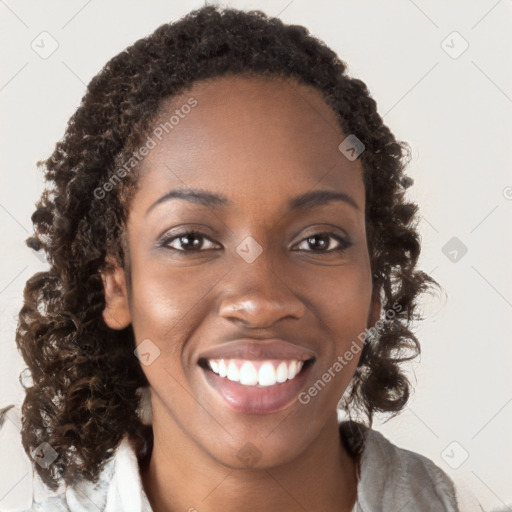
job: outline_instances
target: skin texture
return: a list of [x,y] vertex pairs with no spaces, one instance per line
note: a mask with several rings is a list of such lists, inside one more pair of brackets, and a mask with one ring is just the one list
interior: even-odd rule
[[[168,119],[175,109],[193,96],[199,103],[142,161],[140,181],[132,202],[126,227],[130,268],[103,274],[106,303],[103,320],[112,328],[121,329],[132,323],[137,344],[149,338],[161,354],[143,369],[150,383],[153,413],[154,447],[148,471],[141,476],[153,509],[160,512],[196,509],[200,511],[351,510],[356,498],[356,465],[340,442],[336,412],[338,402],[355,372],[358,354],[306,405],[296,400],[284,410],[268,414],[245,414],[232,410],[207,383],[197,362],[200,352],[228,341],[250,337],[285,339],[314,351],[317,355],[304,390],[318,380],[350,346],[358,335],[377,320],[380,306],[372,296],[372,282],[365,228],[365,192],[359,160],[350,161],[337,149],[344,137],[334,114],[316,90],[288,79],[230,76],[196,84],[183,95],[163,103],[155,126]],[[171,189],[198,188],[227,196],[233,206],[211,208],[177,199],[163,202],[146,214],[151,205]],[[336,200],[301,212],[288,210],[288,199],[321,188],[350,195],[356,206]],[[199,250],[184,252],[191,244],[178,237],[159,248],[159,243],[171,230],[174,237],[192,228],[206,237],[197,239]],[[235,251],[249,235],[262,247],[262,253],[250,264]],[[256,462],[249,467],[237,454],[250,443],[257,449]],[[325,252],[344,245],[328,235],[311,240],[310,236],[327,231],[352,243],[342,251]]]

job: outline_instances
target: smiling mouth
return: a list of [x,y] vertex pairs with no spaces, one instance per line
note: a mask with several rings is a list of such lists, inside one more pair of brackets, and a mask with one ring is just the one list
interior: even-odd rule
[[208,386],[216,392],[231,409],[237,412],[252,414],[267,414],[277,412],[287,408],[297,401],[298,397],[306,382],[310,367],[314,364],[315,357],[306,360],[288,359],[230,359],[226,358],[216,359],[203,358],[198,361]]
[[259,387],[266,387],[284,383],[295,378],[301,371],[304,366],[311,363],[312,359],[304,361],[302,360],[257,360],[229,359],[223,358],[221,359],[206,359],[200,360],[199,364],[204,368],[211,371],[222,378],[241,384],[242,386]]

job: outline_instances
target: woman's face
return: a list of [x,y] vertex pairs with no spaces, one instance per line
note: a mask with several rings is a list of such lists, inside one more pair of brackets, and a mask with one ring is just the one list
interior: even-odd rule
[[337,148],[346,137],[339,127],[333,111],[324,103],[319,92],[290,80],[237,77],[230,76],[195,84],[189,91],[163,104],[150,139],[145,142],[149,152],[142,163],[139,185],[132,201],[127,226],[132,289],[128,290],[122,269],[113,274],[117,286],[106,285],[105,321],[113,328],[122,328],[132,323],[143,370],[151,385],[155,441],[187,443],[228,467],[247,467],[247,454],[254,467],[268,467],[292,460],[305,451],[336,417],[336,406],[351,379],[359,358],[361,333],[377,319],[378,305],[372,299],[372,284],[365,228],[365,193],[360,162],[347,159]]

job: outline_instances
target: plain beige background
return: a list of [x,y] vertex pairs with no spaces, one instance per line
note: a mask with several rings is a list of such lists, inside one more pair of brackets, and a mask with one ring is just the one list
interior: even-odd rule
[[[349,72],[367,83],[387,124],[399,139],[410,142],[413,156],[408,172],[416,181],[410,194],[420,205],[423,248],[421,266],[442,284],[447,295],[424,306],[430,317],[416,330],[424,351],[420,360],[411,366],[411,375],[416,380],[414,397],[400,416],[384,424],[377,419],[375,427],[398,445],[426,455],[451,476],[462,489],[470,489],[486,511],[512,501],[512,379],[511,374],[512,262],[512,185],[510,143],[511,139],[512,87],[511,50],[512,2],[508,0],[453,1],[397,0],[385,2],[372,1],[242,0],[222,3],[242,9],[257,8],[288,23],[303,24],[324,41],[349,65]],[[49,156],[90,81],[108,59],[139,38],[201,5],[203,1],[48,1],[44,2],[0,0],[0,34],[2,65],[0,72],[0,113],[2,121],[0,182],[0,407],[24,400],[18,376],[24,366],[14,343],[15,319],[20,308],[25,280],[47,265],[23,244],[31,229],[30,216],[44,184],[34,162]],[[0,468],[0,496],[13,480],[13,465],[2,460]],[[36,45],[44,37],[47,55]]]

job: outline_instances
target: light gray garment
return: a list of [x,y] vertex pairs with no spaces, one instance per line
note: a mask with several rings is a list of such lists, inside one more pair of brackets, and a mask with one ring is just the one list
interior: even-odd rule
[[458,512],[455,488],[450,478],[437,466],[429,459],[417,453],[397,447],[388,440],[379,432],[368,429],[365,436],[365,445],[361,462],[361,471],[358,483],[358,496],[356,504],[352,512],[385,512],[389,511],[412,512],[437,511]]
[[[358,483],[358,498],[352,512],[427,512],[435,511],[459,512],[453,483],[447,475],[430,460],[419,454],[397,447],[378,432],[370,429],[364,429],[364,449],[361,456]],[[129,440],[125,437],[105,466],[96,485],[84,480],[71,488],[63,485],[56,491],[50,491],[43,483],[31,464],[30,478],[25,479],[26,488],[17,504],[12,501],[5,509],[4,500],[0,499],[0,511],[9,512],[153,512],[143,488],[136,456]]]

